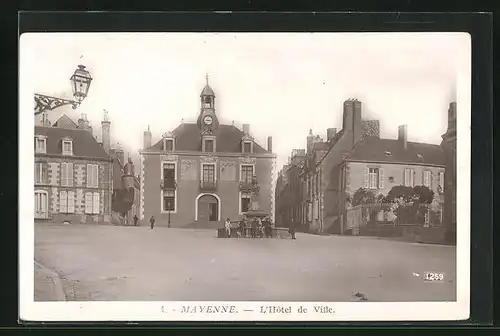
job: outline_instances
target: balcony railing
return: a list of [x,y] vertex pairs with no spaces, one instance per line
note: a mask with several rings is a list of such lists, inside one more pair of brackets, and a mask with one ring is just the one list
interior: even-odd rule
[[240,181],[239,183],[239,187],[240,191],[249,192],[251,192],[252,191],[254,187],[252,182],[244,181]]
[[160,186],[162,190],[175,190],[177,187],[177,181],[174,179],[162,179],[160,182]]
[[200,180],[200,189],[205,190],[215,190],[217,187],[217,181],[206,181]]

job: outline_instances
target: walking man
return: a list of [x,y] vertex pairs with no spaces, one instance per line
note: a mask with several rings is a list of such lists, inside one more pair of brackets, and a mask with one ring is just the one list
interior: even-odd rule
[[134,221],[134,226],[137,226],[138,224],[139,217],[138,219],[137,215],[134,215],[133,219]]
[[289,233],[291,234],[292,239],[296,239],[295,234],[295,221],[292,217],[291,224],[289,229]]
[[155,220],[154,216],[151,216],[150,221],[150,229],[153,230],[154,228]]
[[225,224],[226,236],[227,238],[231,238],[231,223],[229,218],[227,218]]

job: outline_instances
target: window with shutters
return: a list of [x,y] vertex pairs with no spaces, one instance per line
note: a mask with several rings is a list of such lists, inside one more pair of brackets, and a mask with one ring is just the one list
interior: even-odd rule
[[90,188],[98,188],[99,184],[99,166],[96,164],[87,164],[87,187]]
[[423,174],[423,185],[429,188],[431,188],[432,175],[431,171],[424,171]]
[[74,173],[73,168],[73,163],[61,163],[61,172],[60,170],[61,176],[61,186],[73,186],[73,177]]
[[240,209],[241,209],[240,213],[248,212],[250,210],[251,206],[251,197],[249,193],[241,193],[240,202]]
[[63,140],[62,143],[62,155],[73,155],[73,144],[72,140]]
[[377,168],[371,167],[365,169],[365,175],[364,188],[367,189],[384,189],[384,177],[383,168]]
[[85,213],[88,214],[99,214],[100,212],[100,194],[97,192],[91,193],[93,192],[87,192],[85,195]]
[[404,172],[404,186],[410,187],[414,187],[415,173],[416,172],[412,169],[405,169]]
[[47,184],[48,182],[48,168],[47,163],[37,162],[39,163],[35,163],[35,184]]
[[75,196],[74,191],[60,191],[59,194],[59,212],[62,213],[74,213],[75,203]]

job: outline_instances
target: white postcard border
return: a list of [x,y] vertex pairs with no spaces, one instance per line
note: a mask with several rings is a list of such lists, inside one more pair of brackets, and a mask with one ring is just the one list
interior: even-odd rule
[[[457,76],[457,232],[457,302],[404,302],[400,303],[388,302],[384,303],[364,302],[339,303],[302,302],[113,302],[34,302],[34,219],[33,178],[34,174],[33,131],[34,126],[33,109],[33,86],[30,82],[30,71],[35,65],[34,59],[36,55],[31,51],[27,41],[30,34],[23,34],[20,41],[19,142],[19,297],[20,319],[26,321],[253,321],[382,321],[462,320],[469,318],[470,288],[470,186],[471,110],[471,44],[470,35],[463,33],[440,33],[438,34],[462,35],[468,39],[468,65]],[[200,313],[190,314],[182,313],[182,306],[205,305],[235,306],[239,313]],[[260,313],[260,306],[271,306],[291,308],[291,313],[264,314]],[[336,313],[314,313],[314,306],[327,306]],[[300,306],[308,309],[308,313],[298,313]]]

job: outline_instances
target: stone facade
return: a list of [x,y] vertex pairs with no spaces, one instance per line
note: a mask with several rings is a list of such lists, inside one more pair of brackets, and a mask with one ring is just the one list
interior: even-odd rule
[[[105,222],[105,215],[110,215],[109,206],[111,200],[112,190],[112,186],[109,180],[109,172],[112,168],[111,163],[106,161],[65,157],[55,158],[42,155],[39,156],[35,155],[35,165],[40,164],[46,165],[47,169],[47,177],[40,181],[35,181],[35,193],[41,191],[46,192],[49,202],[47,205],[47,212],[44,216],[40,216],[36,219],[45,219],[57,222],[62,222],[67,220],[73,223],[79,223],[83,222],[90,223],[98,223]],[[100,204],[99,215],[95,216],[85,214],[85,192],[98,192],[100,195]],[[61,213],[60,200],[60,191],[74,191],[74,211],[71,213]],[[86,184],[87,164],[95,164],[99,166],[99,184],[97,188],[88,188]],[[61,163],[73,163],[73,184],[69,186],[63,186],[61,183]]]
[[240,204],[240,168],[242,164],[247,164],[251,161],[255,168],[255,172],[260,188],[258,199],[261,210],[269,213],[273,213],[273,196],[272,191],[273,185],[272,176],[274,157],[270,155],[254,155],[250,157],[241,157],[241,154],[219,153],[211,157],[210,161],[216,164],[216,186],[214,190],[201,190],[200,185],[202,163],[207,161],[206,153],[201,154],[193,153],[181,153],[174,155],[165,155],[157,153],[141,153],[141,160],[143,166],[141,184],[141,202],[140,207],[143,219],[149,220],[151,216],[155,216],[157,225],[168,225],[168,211],[162,211],[162,202],[163,192],[161,186],[161,174],[162,164],[166,162],[175,164],[177,185],[175,190],[176,210],[170,212],[171,227],[185,227],[197,221],[197,201],[201,195],[214,195],[220,202],[220,212],[218,221],[223,222],[226,217],[234,221],[243,217]]

